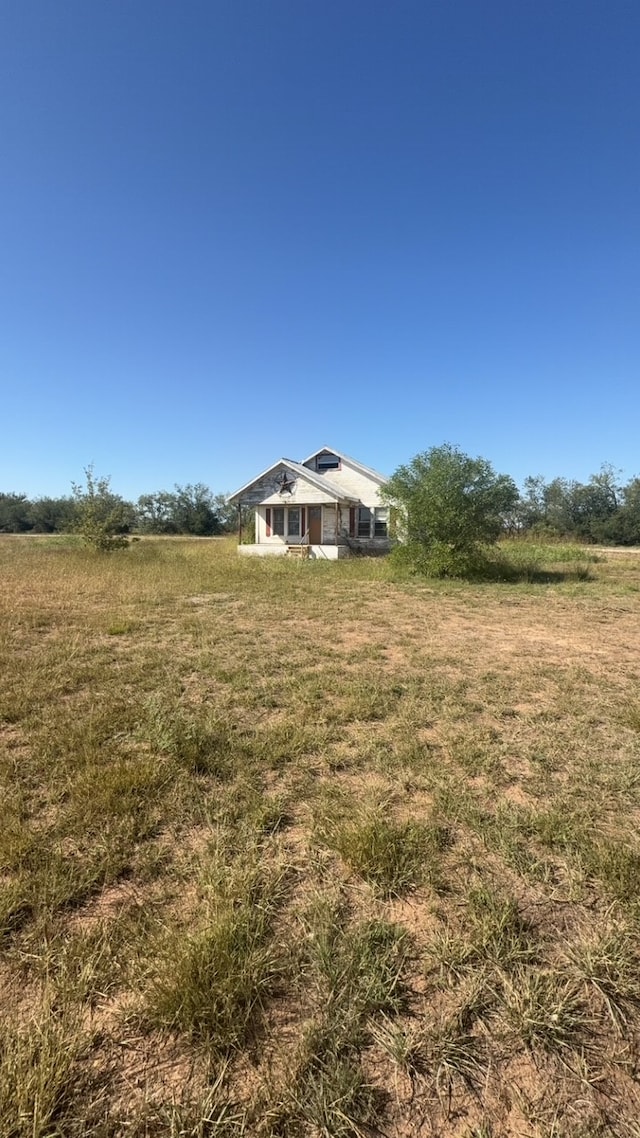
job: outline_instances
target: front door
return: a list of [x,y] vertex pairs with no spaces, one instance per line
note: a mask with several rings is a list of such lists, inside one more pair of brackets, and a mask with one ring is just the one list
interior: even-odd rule
[[318,545],[322,544],[322,506],[310,506],[308,509],[308,517],[309,545]]

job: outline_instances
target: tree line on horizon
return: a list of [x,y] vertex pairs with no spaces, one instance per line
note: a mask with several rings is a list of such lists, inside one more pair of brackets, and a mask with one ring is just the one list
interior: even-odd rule
[[555,536],[597,544],[640,545],[640,477],[635,476],[625,483],[620,482],[619,472],[610,464],[603,464],[599,471],[591,476],[586,483],[560,477],[547,481],[541,476],[528,476],[511,515],[505,518],[507,531]]
[[[502,533],[578,540],[589,543],[640,545],[640,476],[621,483],[619,473],[606,463],[584,483],[562,477],[547,480],[541,475],[526,477],[522,490],[514,489],[507,508],[501,513]],[[108,478],[96,479],[90,467],[85,474],[91,479],[103,509],[109,509],[117,519],[116,530],[122,534],[215,536],[237,528],[237,509],[228,505],[225,494],[215,493],[202,483],[175,486],[172,492],[164,490],[143,494],[134,503],[113,492]],[[28,498],[26,494],[0,491],[0,533],[60,534],[75,531],[84,502],[82,488],[75,486],[69,496]]]
[[[91,467],[86,472],[88,494],[99,500],[101,516],[110,514],[114,520],[113,530],[123,535],[132,534],[213,536],[232,531],[237,526],[237,509],[227,506],[226,495],[214,492],[203,484],[176,485],[173,491],[159,491],[141,495],[136,502],[128,501],[111,490],[109,478],[95,478]],[[0,492],[0,533],[24,533],[57,534],[75,532],[86,506],[87,489],[74,485],[72,495],[57,497],[46,496],[30,499],[24,493]]]

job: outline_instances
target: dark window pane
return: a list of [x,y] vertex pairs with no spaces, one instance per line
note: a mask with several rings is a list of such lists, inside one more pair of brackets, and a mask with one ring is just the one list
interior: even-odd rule
[[365,507],[360,507],[358,510],[358,537],[370,538],[371,530],[371,511]]
[[337,456],[325,454],[317,457],[316,462],[316,470],[321,473],[330,470],[340,469],[340,460]]
[[374,536],[379,537],[387,537],[388,533],[387,510],[386,508],[376,508],[374,518]]

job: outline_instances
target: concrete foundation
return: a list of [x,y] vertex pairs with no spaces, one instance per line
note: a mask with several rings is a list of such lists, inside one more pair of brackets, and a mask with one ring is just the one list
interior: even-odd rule
[[[244,556],[259,556],[263,557],[278,556],[287,556],[289,547],[283,543],[265,543],[263,544],[243,544],[238,546],[238,553]],[[348,558],[352,553],[347,545],[310,545],[308,559],[333,560]]]

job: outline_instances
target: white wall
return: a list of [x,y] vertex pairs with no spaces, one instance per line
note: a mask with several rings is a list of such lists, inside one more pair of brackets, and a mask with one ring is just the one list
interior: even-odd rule
[[[343,459],[340,470],[333,470],[317,475],[325,480],[328,485],[334,485],[339,491],[341,496],[358,499],[363,505],[373,508],[383,504],[380,498],[379,484],[346,463]],[[309,465],[309,469],[315,470],[315,458]]]

